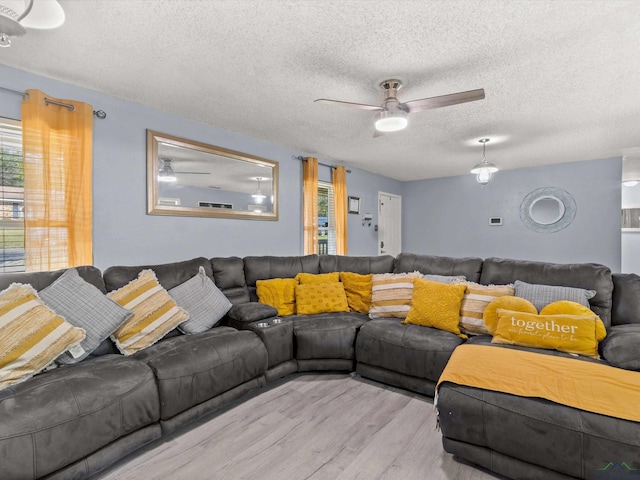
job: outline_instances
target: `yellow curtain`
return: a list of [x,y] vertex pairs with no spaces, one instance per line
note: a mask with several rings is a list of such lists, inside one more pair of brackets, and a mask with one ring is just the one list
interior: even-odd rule
[[346,174],[346,169],[343,165],[333,168],[333,178],[332,180],[334,192],[335,225],[336,245],[336,254],[341,255],[347,255],[348,251],[347,222],[347,197]]
[[303,232],[304,254],[318,254],[318,162],[317,158],[309,157],[303,163]]
[[37,90],[28,90],[22,108],[25,220],[25,263],[28,271],[50,270],[93,263],[92,246],[92,132],[93,112],[92,105],[68,100],[59,100],[47,95],[46,99],[73,105],[73,112],[65,107],[46,102],[44,93]]

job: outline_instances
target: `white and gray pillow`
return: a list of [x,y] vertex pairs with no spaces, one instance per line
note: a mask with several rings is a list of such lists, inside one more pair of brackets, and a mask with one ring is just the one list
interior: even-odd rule
[[173,288],[168,292],[177,304],[189,313],[189,319],[178,326],[179,330],[186,334],[192,334],[201,333],[208,330],[216,325],[232,307],[231,303],[206,274],[204,268],[200,265],[198,274],[185,282]]
[[584,306],[589,308],[589,299],[593,298],[597,292],[594,290],[563,286],[555,286],[536,284],[530,284],[522,281],[516,280],[514,284],[515,290],[515,296],[523,298],[530,301],[539,311],[549,304],[558,301],[566,300],[576,302]]
[[452,284],[461,283],[466,281],[466,276],[452,276],[433,274],[423,274],[421,278],[428,280],[446,284]]
[[84,359],[92,352],[122,324],[134,313],[122,307],[104,295],[98,288],[82,279],[75,268],[71,268],[66,271],[53,283],[39,292],[39,296],[46,305],[73,325],[82,328],[86,331],[86,337],[80,344],[84,352],[79,351],[75,357],[67,352],[57,358],[55,363],[62,364],[74,364]]

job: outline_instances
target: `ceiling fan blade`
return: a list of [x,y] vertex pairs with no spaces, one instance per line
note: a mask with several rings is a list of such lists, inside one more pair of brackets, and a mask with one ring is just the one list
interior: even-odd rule
[[374,129],[374,131],[373,138],[377,138],[382,136],[385,135],[385,132],[382,132],[376,129]]
[[378,110],[382,110],[382,107],[378,106],[348,102],[334,100],[326,99],[317,99],[313,102],[319,102],[329,104],[335,104],[341,106],[358,109],[365,110],[370,110],[374,111]]
[[469,91],[422,99],[410,101],[403,104],[409,109],[410,113],[439,108],[473,101],[481,100],[485,98],[485,93],[483,88]]
[[209,175],[212,173],[208,172],[197,172],[179,171],[175,171],[172,173],[177,174],[193,174],[200,175],[204,174]]

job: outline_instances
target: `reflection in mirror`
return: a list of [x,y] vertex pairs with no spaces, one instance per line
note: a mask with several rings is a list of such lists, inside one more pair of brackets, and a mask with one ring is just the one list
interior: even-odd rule
[[530,215],[534,221],[542,225],[550,225],[559,221],[563,216],[565,212],[565,207],[561,200],[553,196],[541,196],[532,202],[529,208]]
[[261,158],[205,144],[147,130],[147,164],[148,214],[175,215],[278,220],[277,201],[278,163]]

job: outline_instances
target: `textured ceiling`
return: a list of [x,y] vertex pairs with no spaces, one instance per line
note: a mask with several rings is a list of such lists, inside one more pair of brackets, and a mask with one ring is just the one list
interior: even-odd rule
[[[487,159],[506,169],[640,153],[640,1],[604,0],[564,1],[426,0],[293,0],[59,0],[66,13],[66,23],[57,30],[33,30],[0,52],[1,63],[89,88],[155,108],[401,180],[411,180],[463,174],[482,158],[478,139],[488,136]],[[387,78],[399,78],[406,86],[400,92],[401,102],[484,87],[486,100],[412,114],[407,129],[373,139],[373,113],[313,103],[318,97],[379,105],[382,99],[377,85]]]

